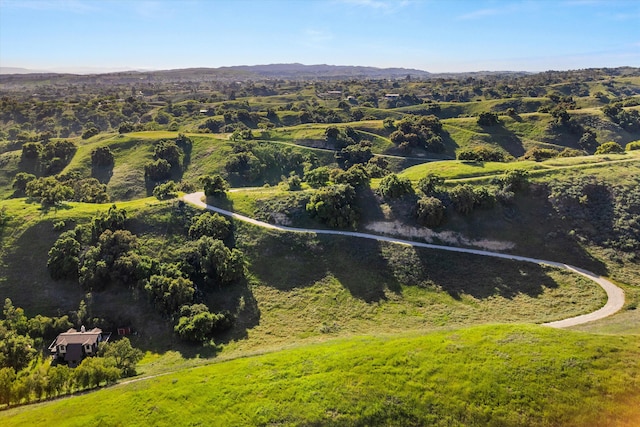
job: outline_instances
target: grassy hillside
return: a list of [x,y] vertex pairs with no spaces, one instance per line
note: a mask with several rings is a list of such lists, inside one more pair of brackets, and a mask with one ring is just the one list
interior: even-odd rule
[[360,337],[223,362],[117,386],[86,395],[2,412],[0,418],[6,426],[48,424],[73,425],[195,425],[400,425],[605,426],[634,426],[640,419],[640,347],[636,339],[559,331],[542,327],[493,325],[417,336],[393,337]]

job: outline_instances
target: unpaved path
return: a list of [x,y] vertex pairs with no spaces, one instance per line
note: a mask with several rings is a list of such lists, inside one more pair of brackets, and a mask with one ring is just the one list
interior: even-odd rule
[[204,192],[197,192],[183,196],[184,201],[193,205],[251,224],[268,229],[292,232],[347,236],[368,239],[418,247],[499,258],[550,266],[570,271],[581,275],[601,286],[607,294],[607,302],[603,307],[594,312],[553,322],[546,323],[542,325],[558,328],[565,328],[601,319],[616,313],[623,307],[625,299],[623,290],[605,278],[586,270],[563,263],[545,260],[490,251],[417,242],[379,235],[358,232],[335,230],[297,228],[272,224],[261,221],[233,212],[209,205],[202,201],[204,197]]

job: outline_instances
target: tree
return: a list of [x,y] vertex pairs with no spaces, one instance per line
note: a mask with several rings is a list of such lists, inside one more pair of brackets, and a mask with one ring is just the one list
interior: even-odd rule
[[309,202],[306,206],[307,213],[332,227],[341,228],[356,228],[359,218],[359,214],[355,206],[355,199],[356,195],[353,186],[346,184],[338,184],[320,189],[312,195]]
[[148,162],[144,167],[145,173],[145,177],[150,180],[155,182],[162,181],[169,178],[171,175],[171,164],[167,160],[163,159],[158,159],[153,162]]
[[165,200],[177,197],[178,195],[176,185],[174,181],[170,181],[157,185],[153,190],[153,196],[160,200]]
[[108,358],[113,358],[115,361],[115,366],[120,370],[123,377],[133,376],[136,375],[136,364],[142,359],[143,355],[142,351],[133,347],[127,337],[124,337],[114,342],[106,343],[101,349],[101,356]]
[[0,368],[0,404],[4,404],[9,405],[12,400],[12,385],[16,378],[16,373],[14,368],[10,367]]
[[380,182],[378,190],[384,199],[392,199],[401,197],[405,195],[413,193],[413,189],[410,180],[407,178],[403,178],[399,177],[395,174],[391,174],[384,177]]
[[84,131],[81,136],[83,140],[84,139],[88,139],[100,133],[100,131],[98,128],[94,127],[90,127]]
[[200,183],[204,186],[204,190],[205,196],[210,197],[219,197],[225,195],[229,187],[229,185],[225,179],[221,175],[217,174],[216,175],[210,176],[208,175],[200,177]]
[[481,112],[477,120],[478,125],[483,126],[491,126],[498,125],[500,122],[498,117],[497,114],[489,112]]
[[220,214],[215,213],[206,212],[192,219],[192,223],[188,231],[189,237],[193,239],[198,239],[203,236],[207,236],[221,240],[226,238],[230,232],[230,222]]
[[305,181],[313,188],[319,188],[327,185],[329,180],[330,172],[329,168],[325,166],[322,166],[305,172],[304,177]]
[[438,187],[442,186],[444,183],[444,178],[441,177],[435,174],[429,174],[418,181],[418,188],[427,196],[431,196],[436,192]]
[[192,301],[195,290],[192,280],[182,277],[171,277],[160,275],[152,275],[144,286],[145,291],[150,295],[161,312],[168,315],[176,311],[179,307]]
[[61,202],[72,199],[74,194],[73,188],[60,182],[53,177],[46,177],[33,180],[27,183],[25,191],[28,197],[38,199],[43,206],[55,206],[60,204]]
[[91,161],[93,166],[110,166],[114,165],[114,157],[113,153],[110,148],[111,147],[106,146],[102,146],[92,150],[91,155]]
[[15,177],[12,186],[14,190],[15,190],[17,194],[25,194],[27,184],[32,181],[36,179],[35,175],[24,172],[18,172]]
[[174,331],[184,340],[196,342],[203,342],[211,338],[216,331],[227,329],[233,324],[233,319],[229,313],[211,313],[205,304],[194,304],[181,307],[180,317]]
[[443,203],[437,198],[429,196],[426,196],[419,199],[416,206],[416,215],[419,222],[428,227],[438,227],[443,221],[446,209]]
[[611,142],[606,142],[602,144],[596,149],[595,154],[597,155],[601,154],[624,153],[624,149],[617,143],[613,141],[609,141]]
[[41,143],[37,142],[27,142],[22,147],[22,159],[37,159],[42,152],[44,147]]
[[51,277],[55,280],[66,278],[72,279],[77,277],[78,273],[78,269],[79,257],[81,246],[76,237],[75,231],[68,231],[61,234],[48,253],[48,260],[47,265]]
[[472,187],[468,184],[464,184],[462,185],[458,185],[449,191],[449,195],[457,212],[464,215],[471,213],[476,203],[475,193]]

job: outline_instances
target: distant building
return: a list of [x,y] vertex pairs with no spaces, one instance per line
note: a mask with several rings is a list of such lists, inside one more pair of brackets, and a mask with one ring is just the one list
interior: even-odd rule
[[95,328],[87,332],[82,325],[80,332],[72,328],[66,332],[58,335],[48,348],[56,361],[66,363],[73,368],[78,366],[85,357],[96,355],[99,343],[108,341],[110,337],[111,333],[104,333],[100,328]]
[[385,93],[385,98],[390,99],[395,99],[399,98],[400,95],[396,93],[387,93],[386,95]]

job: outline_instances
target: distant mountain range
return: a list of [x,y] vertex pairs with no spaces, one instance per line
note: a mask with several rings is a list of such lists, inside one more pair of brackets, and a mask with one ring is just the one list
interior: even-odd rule
[[239,81],[274,79],[301,80],[343,79],[354,78],[387,79],[449,77],[478,77],[492,75],[520,75],[531,74],[527,72],[499,71],[488,71],[453,73],[431,73],[422,70],[403,68],[382,68],[362,66],[346,66],[319,64],[315,65],[307,65],[296,63],[289,64],[247,65],[210,68],[193,68],[166,70],[125,70],[117,71],[113,70],[97,72],[97,68],[76,68],[72,71],[34,70],[15,67],[0,67],[0,83],[9,84],[19,84],[27,82],[36,83],[58,77],[68,82],[81,83],[124,83],[142,80],[150,82],[191,82],[216,80]]

